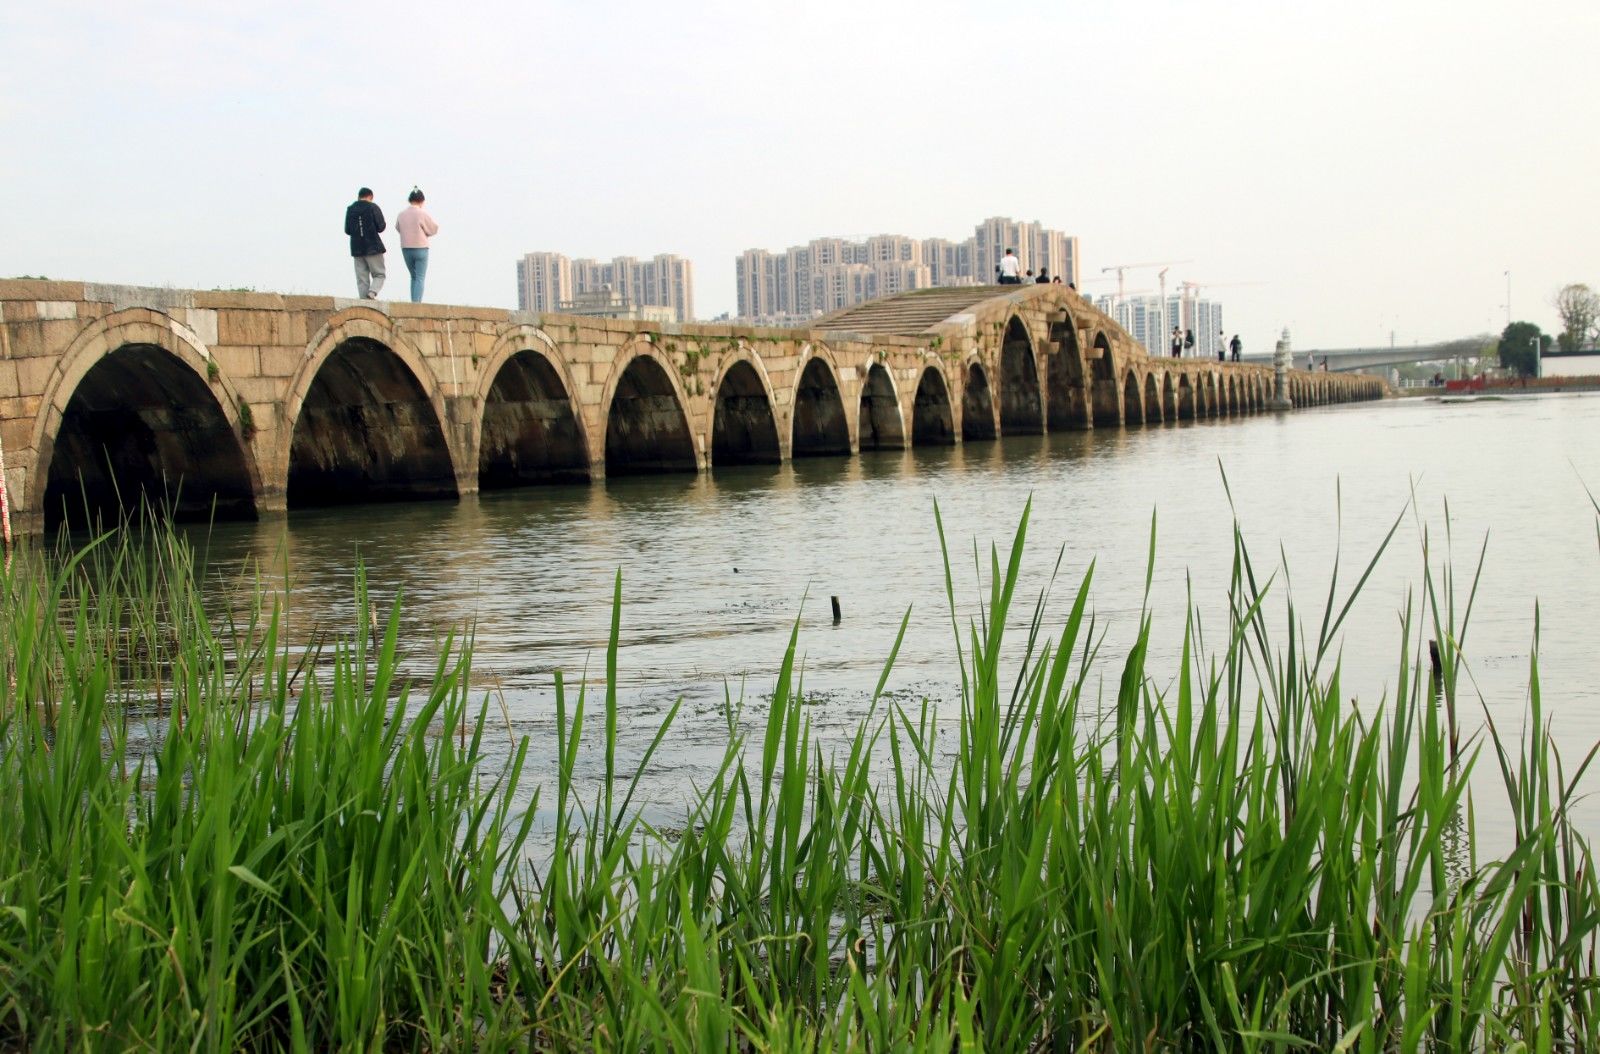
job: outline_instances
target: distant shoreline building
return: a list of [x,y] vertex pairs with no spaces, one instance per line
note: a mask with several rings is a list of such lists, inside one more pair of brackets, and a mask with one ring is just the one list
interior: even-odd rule
[[612,317],[693,322],[693,263],[674,254],[659,254],[645,261],[632,257],[617,257],[607,263],[592,259],[573,259],[556,252],[534,252],[525,254],[517,263],[518,308],[539,313],[577,310],[581,313],[607,313]]
[[1170,334],[1174,325],[1184,332],[1192,331],[1196,346],[1184,350],[1185,356],[1215,359],[1219,351],[1227,352],[1227,339],[1222,333],[1224,326],[1222,305],[1218,301],[1174,294],[1168,295],[1164,304],[1160,296],[1137,295],[1118,298],[1110,293],[1093,297],[1094,305],[1120,325],[1152,356],[1170,356]]
[[1015,251],[1023,271],[1044,268],[1067,283],[1077,284],[1079,273],[1078,239],[1036,223],[995,216],[978,224],[972,237],[960,242],[939,238],[919,239],[885,233],[854,242],[841,237],[825,237],[778,252],[750,248],[736,258],[739,319],[774,325],[791,325],[868,300],[922,288],[991,284],[1007,247]]

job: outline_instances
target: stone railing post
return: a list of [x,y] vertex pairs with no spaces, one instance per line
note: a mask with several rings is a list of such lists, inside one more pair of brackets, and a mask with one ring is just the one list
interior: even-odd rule
[[1268,405],[1269,409],[1276,411],[1287,411],[1293,409],[1293,404],[1288,394],[1287,373],[1291,359],[1290,334],[1286,327],[1276,344],[1273,358],[1274,374],[1274,394]]

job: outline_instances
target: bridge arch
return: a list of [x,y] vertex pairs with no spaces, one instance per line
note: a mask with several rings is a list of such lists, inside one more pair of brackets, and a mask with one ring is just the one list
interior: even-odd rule
[[1045,354],[1048,428],[1052,431],[1088,428],[1092,419],[1086,392],[1086,365],[1078,337],[1077,322],[1070,311],[1062,308],[1062,320],[1051,323],[1051,337],[1056,349]]
[[1012,315],[1007,323],[1001,348],[999,369],[1000,431],[1002,435],[1040,434],[1043,430],[1042,398],[1032,336],[1019,316]]
[[1164,408],[1162,404],[1160,389],[1154,373],[1147,373],[1144,378],[1143,387],[1143,419],[1145,423],[1161,423],[1164,418]]
[[950,445],[955,443],[954,413],[949,388],[943,372],[936,363],[929,363],[921,372],[913,402],[911,442],[913,446],[928,445]]
[[1186,372],[1179,375],[1177,382],[1177,410],[1176,419],[1181,420],[1193,420],[1196,415],[1196,391],[1189,374]]
[[1117,367],[1109,339],[1104,331],[1096,331],[1092,343],[1095,355],[1092,359],[1092,400],[1094,426],[1098,428],[1116,428],[1122,423],[1122,409],[1119,404],[1120,388],[1117,377]]
[[154,510],[167,510],[181,518],[254,518],[263,484],[252,443],[253,414],[240,418],[244,401],[191,329],[159,311],[133,307],[98,318],[78,333],[46,380],[32,437],[35,459],[27,478],[24,506],[36,507],[47,530],[63,522],[77,527],[95,519],[111,520],[148,498]]
[[840,455],[852,452],[849,424],[838,380],[838,370],[831,351],[823,344],[807,344],[796,372],[795,386],[791,406],[791,457]]
[[641,337],[626,344],[615,360],[602,396],[606,475],[652,474],[696,470],[699,464],[689,423],[688,402],[674,366],[649,339]]
[[359,306],[333,316],[313,339],[305,357],[289,384],[284,404],[284,424],[277,444],[285,476],[284,491],[289,507],[454,497],[461,492],[460,460],[453,437],[444,425],[449,418],[439,384],[418,349],[380,312]]
[[870,362],[862,384],[858,410],[857,445],[858,450],[881,449],[904,449],[906,445],[906,434],[898,396],[889,370],[880,362]]
[[980,359],[973,357],[968,362],[964,371],[962,391],[962,442],[992,440],[997,436],[995,401],[985,367]]
[[589,480],[591,461],[588,437],[573,395],[577,389],[570,372],[553,339],[536,327],[523,325],[502,333],[490,352],[479,375],[476,400],[479,410],[476,442],[479,489],[488,490],[552,481]]
[[784,453],[774,409],[775,402],[769,377],[759,357],[742,343],[723,364],[712,391],[711,465],[758,464],[775,464],[781,462]]
[[1176,422],[1179,418],[1179,403],[1175,377],[1171,372],[1163,371],[1162,382],[1162,395],[1163,417],[1164,423]]
[[1141,388],[1137,374],[1131,368],[1125,371],[1123,389],[1123,412],[1125,422],[1129,424],[1143,424],[1146,419],[1146,412],[1143,401]]

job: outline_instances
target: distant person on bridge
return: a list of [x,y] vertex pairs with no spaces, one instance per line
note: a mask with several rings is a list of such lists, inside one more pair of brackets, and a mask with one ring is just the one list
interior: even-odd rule
[[1232,361],[1239,363],[1242,349],[1242,343],[1239,336],[1235,333],[1229,345],[1231,352]]
[[1035,280],[1035,284],[1050,284],[1051,280],[1047,268],[1041,267],[1038,275]]
[[1007,248],[999,264],[999,284],[1008,285],[1021,284],[1021,272],[1020,263],[1012,249]]
[[1183,336],[1178,326],[1175,325],[1172,330],[1170,346],[1171,357],[1177,358],[1182,357],[1183,347]]
[[401,238],[402,254],[411,277],[410,298],[414,304],[422,300],[429,253],[429,239],[438,232],[439,227],[424,207],[425,197],[420,190],[414,186],[408,197],[410,205],[397,219],[396,226]]
[[373,190],[363,186],[358,192],[358,199],[347,207],[344,230],[350,239],[350,247],[358,288],[358,296],[362,299],[377,299],[386,276],[385,261],[385,246],[378,234],[387,228],[382,212],[373,200]]

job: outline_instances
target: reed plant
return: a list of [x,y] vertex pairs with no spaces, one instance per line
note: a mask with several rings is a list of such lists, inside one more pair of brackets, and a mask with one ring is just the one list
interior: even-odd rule
[[[643,821],[634,795],[680,719],[674,706],[636,766],[618,767],[617,659],[623,604],[617,577],[603,690],[557,678],[555,765],[538,771],[521,742],[503,764],[486,760],[487,704],[469,692],[470,635],[447,643],[419,685],[402,679],[398,601],[377,636],[366,632],[371,603],[359,578],[352,632],[310,650],[284,638],[277,598],[246,578],[223,616],[203,598],[190,550],[169,531],[123,532],[58,559],[23,558],[5,575],[0,647],[7,674],[0,733],[0,1045],[41,1048],[329,1049],[1547,1051],[1600,1049],[1600,994],[1595,979],[1600,904],[1590,847],[1568,812],[1594,754],[1563,758],[1540,705],[1535,618],[1526,727],[1462,733],[1469,698],[1464,657],[1476,580],[1460,597],[1449,555],[1425,551],[1419,602],[1403,610],[1394,698],[1351,704],[1340,681],[1339,631],[1389,538],[1342,593],[1337,567],[1314,623],[1254,563],[1237,529],[1222,635],[1208,648],[1196,605],[1180,610],[1182,655],[1173,669],[1148,668],[1156,617],[1147,599],[1132,643],[1111,654],[1091,611],[1092,565],[1056,625],[1046,582],[1029,613],[1020,600],[1026,513],[1006,553],[992,547],[975,569],[986,588],[976,618],[961,623],[948,553],[944,565],[953,633],[950,704],[908,703],[886,696],[898,639],[864,718],[842,744],[812,729],[792,632],[768,701],[727,700],[728,748],[670,830]],[[1511,843],[1487,854],[1475,826],[1486,809],[1510,816]],[[536,844],[516,786],[536,787],[552,831]],[[1504,797],[1474,801],[1477,767],[1496,769]],[[1437,641],[1438,672],[1421,657]]]

